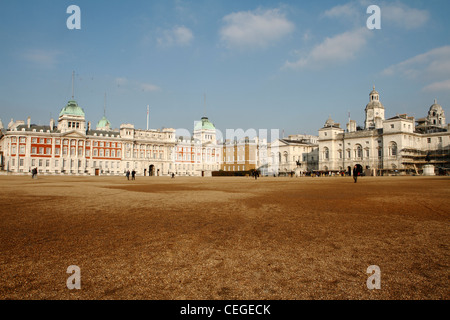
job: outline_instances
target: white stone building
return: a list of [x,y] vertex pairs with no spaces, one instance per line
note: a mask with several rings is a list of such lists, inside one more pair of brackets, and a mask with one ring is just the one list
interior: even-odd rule
[[435,102],[430,108],[427,117],[417,120],[404,114],[385,119],[385,109],[379,98],[379,94],[374,88],[369,97],[369,102],[365,109],[366,116],[364,128],[357,127],[355,120],[349,120],[346,131],[330,118],[326,122],[323,128],[319,129],[319,170],[326,172],[349,172],[354,165],[360,164],[368,175],[376,175],[390,173],[420,173],[423,165],[429,162],[437,167],[450,167],[449,157],[450,139],[449,127],[445,121],[445,116],[443,108]]
[[270,143],[268,154],[267,176],[268,175],[284,176],[292,174],[299,176],[307,174],[317,170],[319,161],[318,152],[318,137],[310,135],[291,135],[286,139],[278,139]]

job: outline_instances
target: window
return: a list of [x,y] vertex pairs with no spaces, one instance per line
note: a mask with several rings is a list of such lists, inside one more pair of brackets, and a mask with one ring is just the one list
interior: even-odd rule
[[37,143],[37,138],[32,138],[32,143]]
[[24,164],[24,160],[25,159],[21,158],[19,160],[19,166],[23,166]]
[[44,148],[42,147],[39,148],[39,153],[40,155],[44,154]]
[[392,124],[389,126],[393,129],[394,128],[394,124]]
[[34,154],[36,154],[36,150],[37,152],[36,147],[32,147],[31,149],[31,153]]
[[60,154],[60,148],[55,148],[55,154],[58,155]]
[[329,150],[326,146],[324,149],[324,158],[325,160],[329,160]]
[[390,142],[389,147],[389,155],[393,157],[396,157],[397,155],[397,144],[394,142]]
[[362,149],[361,145],[357,145],[356,153],[356,157],[358,158],[362,158]]
[[46,154],[49,155],[51,154],[51,148],[46,148]]
[[431,143],[431,138],[427,138],[427,143]]

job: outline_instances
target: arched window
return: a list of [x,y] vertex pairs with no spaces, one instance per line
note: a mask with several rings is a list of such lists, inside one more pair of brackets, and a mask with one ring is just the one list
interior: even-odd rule
[[329,160],[329,149],[326,147],[325,147],[323,152],[323,156],[325,160]]
[[393,157],[396,157],[397,155],[397,144],[394,142],[390,142],[389,147],[389,155]]
[[356,144],[356,148],[355,152],[356,150],[355,154],[356,158],[361,159],[363,156],[362,146],[358,144],[357,146]]

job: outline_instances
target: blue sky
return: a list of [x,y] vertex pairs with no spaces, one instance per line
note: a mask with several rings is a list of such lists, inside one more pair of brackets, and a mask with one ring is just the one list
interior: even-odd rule
[[[75,99],[85,111],[87,120],[95,124],[103,115],[104,97],[106,92],[106,114],[115,129],[122,123],[132,123],[138,128],[146,128],[146,108],[150,104],[150,128],[168,127],[192,130],[194,122],[206,114],[218,129],[279,129],[287,135],[299,133],[316,134],[329,116],[345,127],[349,114],[362,126],[365,109],[373,84],[380,93],[388,117],[401,113],[423,118],[436,97],[447,113],[450,100],[450,25],[448,21],[449,1],[256,1],[190,1],[180,0],[150,1],[97,0],[45,1],[0,0],[0,118],[6,126],[11,118],[25,120],[29,115],[35,124],[48,124],[50,117],[57,118],[60,111],[71,98],[71,76],[75,70]],[[70,30],[66,27],[67,7],[74,4],[81,8],[81,30]],[[367,30],[366,21],[370,15],[365,12],[370,4],[381,8],[381,30]]]

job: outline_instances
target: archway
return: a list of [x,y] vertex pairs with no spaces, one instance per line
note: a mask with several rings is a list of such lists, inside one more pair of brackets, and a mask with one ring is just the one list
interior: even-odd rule
[[154,176],[155,167],[154,165],[150,165],[149,168],[149,176]]

